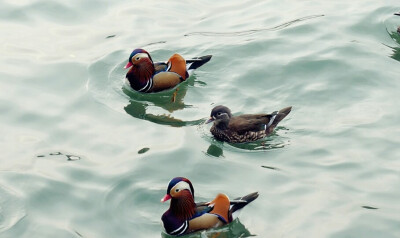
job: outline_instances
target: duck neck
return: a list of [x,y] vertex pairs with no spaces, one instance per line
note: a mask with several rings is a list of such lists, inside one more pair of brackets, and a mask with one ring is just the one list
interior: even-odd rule
[[171,212],[177,217],[182,220],[186,220],[191,218],[195,214],[195,210],[196,206],[194,202],[194,198],[193,197],[189,191],[186,192],[189,194],[185,194],[183,197],[177,198],[173,198],[171,199],[170,208]]
[[154,65],[149,61],[145,61],[139,64],[134,64],[129,71],[126,76],[132,88],[139,91],[146,88],[149,84],[149,81],[151,81],[155,71]]
[[218,129],[223,130],[224,130],[228,129],[229,121],[229,119],[224,119],[216,121],[215,125]]

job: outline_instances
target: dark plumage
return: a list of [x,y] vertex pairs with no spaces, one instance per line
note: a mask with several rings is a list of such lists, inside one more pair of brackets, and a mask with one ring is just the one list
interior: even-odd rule
[[270,114],[247,114],[236,116],[232,116],[230,109],[221,105],[213,108],[211,114],[210,118],[206,123],[214,122],[214,123],[210,130],[216,139],[233,143],[239,143],[255,141],[263,138],[272,133],[277,124],[289,114],[292,108],[293,107],[287,107],[279,111],[276,111]]
[[257,192],[231,200],[224,194],[218,194],[212,202],[194,203],[194,190],[192,184],[188,179],[181,177],[176,177],[171,180],[168,186],[166,195],[160,200],[164,202],[171,199],[170,208],[161,217],[166,232],[171,235],[181,235],[196,231],[222,226],[231,222],[236,218],[235,212],[241,209],[259,196]]

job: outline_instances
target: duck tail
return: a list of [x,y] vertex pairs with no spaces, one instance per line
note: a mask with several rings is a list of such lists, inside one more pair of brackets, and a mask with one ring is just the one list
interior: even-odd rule
[[194,70],[200,67],[209,61],[212,57],[212,55],[204,55],[206,56],[197,57],[190,59],[186,60],[187,67],[187,71],[192,70]]
[[242,197],[239,197],[230,201],[229,220],[230,222],[235,219],[238,215],[236,212],[238,211],[247,205],[251,202],[258,198],[259,194],[258,192],[254,192]]
[[291,111],[292,107],[290,107],[292,106],[281,109],[278,113],[276,120],[276,124],[277,124],[287,116]]
[[270,121],[268,125],[265,127],[267,127],[266,129],[271,133],[273,129],[277,126],[279,122],[285,118],[291,111],[292,107],[290,107],[292,106],[281,109],[280,111],[276,111],[270,114]]

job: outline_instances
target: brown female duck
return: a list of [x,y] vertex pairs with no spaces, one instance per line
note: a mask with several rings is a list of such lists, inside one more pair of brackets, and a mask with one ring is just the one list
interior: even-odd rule
[[214,123],[210,130],[216,139],[233,143],[239,143],[255,141],[263,138],[272,133],[277,124],[289,114],[292,108],[293,107],[287,107],[269,114],[247,114],[236,116],[232,116],[230,109],[224,106],[220,105],[213,108],[209,119],[206,123],[214,122]]

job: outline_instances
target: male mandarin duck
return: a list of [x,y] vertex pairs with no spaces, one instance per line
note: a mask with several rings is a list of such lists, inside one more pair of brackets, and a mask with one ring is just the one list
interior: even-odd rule
[[184,59],[181,55],[177,54],[172,55],[167,62],[158,62],[154,63],[149,53],[142,49],[135,49],[130,55],[127,63],[124,69],[130,68],[126,75],[126,79],[133,90],[146,93],[163,91],[174,87],[188,78],[194,70],[206,63],[210,60],[212,56],[208,55],[187,60]]
[[210,202],[195,203],[194,198],[194,189],[192,183],[187,178],[179,177],[175,177],[170,181],[167,190],[167,194],[161,199],[161,203],[171,199],[170,207],[162,216],[163,225],[166,232],[171,235],[181,235],[200,230],[219,227],[229,223],[233,221],[237,214],[236,212],[254,200],[259,196],[257,192],[231,200],[224,194],[218,194],[214,200]]
[[[397,31],[400,35],[400,25],[397,30]],[[394,15],[400,16],[400,11],[399,13],[395,13]]]
[[210,118],[206,123],[214,122],[210,130],[216,139],[232,143],[239,143],[255,141],[263,138],[271,134],[278,123],[290,113],[292,107],[287,107],[269,114],[245,114],[237,116],[232,116],[230,109],[224,106],[220,105],[212,109]]

